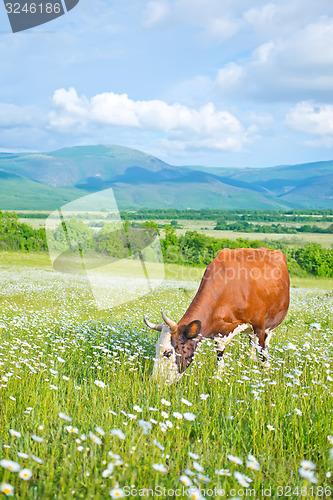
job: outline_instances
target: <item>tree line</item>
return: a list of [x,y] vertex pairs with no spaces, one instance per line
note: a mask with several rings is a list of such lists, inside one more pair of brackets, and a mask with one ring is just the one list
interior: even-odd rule
[[0,209],[0,250],[24,250],[28,251],[37,250],[47,250],[46,234],[44,228],[36,229],[25,223],[20,222],[16,213],[12,212],[2,212]]
[[283,225],[279,223],[277,224],[256,224],[243,220],[238,221],[233,223],[227,223],[224,218],[218,220],[214,230],[227,230],[240,232],[257,233],[270,233],[287,234],[308,233],[318,233],[333,234],[333,224],[331,224],[327,227],[320,227],[315,225],[289,226]]
[[274,241],[250,240],[243,238],[239,238],[235,240],[230,240],[226,238],[217,239],[195,231],[188,231],[183,235],[177,236],[175,230],[171,225],[165,226],[165,237],[162,241],[162,246],[165,262],[170,262],[184,265],[199,266],[204,266],[208,265],[218,252],[224,248],[256,248],[263,247],[282,250],[286,255],[288,263],[288,268],[291,275],[300,277],[310,275],[321,277],[333,277],[333,249],[323,248],[320,244],[314,243],[310,243],[301,248],[294,247],[290,247],[280,241]]
[[[110,222],[98,231],[94,230],[82,221],[74,218],[60,224],[47,235],[44,228],[36,229],[18,220],[18,216],[14,213],[0,211],[0,250],[39,251],[48,251],[47,239],[52,245],[54,250],[61,252],[83,250],[88,253],[99,254],[118,259],[134,256],[153,242],[159,232],[158,224],[154,221],[143,222],[139,227],[135,227],[128,220],[121,225]],[[168,224],[164,226],[161,241],[161,246],[165,262],[183,265],[203,267],[209,264],[216,255],[218,251],[224,248],[257,248],[263,246],[273,249],[280,249],[286,254],[291,274],[300,276],[311,275],[321,277],[333,277],[333,249],[327,249],[316,243],[311,243],[301,247],[290,247],[280,241],[274,241],[250,240],[243,238],[232,240],[225,238],[218,239],[195,231],[188,231],[183,235],[178,236],[174,227]]]
[[307,209],[297,210],[256,210],[203,209],[177,209],[169,208],[167,209],[154,209],[124,210],[120,212],[122,219],[139,220],[210,220],[217,221],[222,218],[226,221],[233,221],[237,220],[246,221],[269,222],[324,222],[329,221],[333,222],[333,209],[315,209],[311,210]]

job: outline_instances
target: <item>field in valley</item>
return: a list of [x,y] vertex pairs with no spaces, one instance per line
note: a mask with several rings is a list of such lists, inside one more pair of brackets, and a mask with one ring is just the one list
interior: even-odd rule
[[[211,236],[218,239],[223,238],[234,240],[241,238],[252,240],[269,241],[285,241],[288,245],[295,246],[302,246],[308,243],[318,243],[325,248],[332,248],[333,240],[333,236],[330,234],[307,233],[303,234],[265,233],[250,233],[235,231],[230,231],[216,230],[212,229],[199,229],[198,231],[208,236]],[[176,231],[183,235],[187,229],[183,229]]]
[[51,270],[46,254],[1,252],[0,257],[0,334],[1,424],[0,434],[2,467],[0,481],[13,487],[15,497],[31,499],[112,498],[143,496],[143,488],[157,488],[161,498],[187,498],[186,489],[192,484],[191,498],[210,498],[215,487],[219,492],[218,498],[268,498],[270,490],[272,498],[330,498],[333,494],[333,403],[333,295],[330,280],[294,281],[290,313],[272,339],[270,367],[264,370],[249,355],[248,339],[239,337],[227,348],[225,373],[217,375],[214,348],[210,343],[203,343],[191,367],[176,386],[160,386],[150,381],[157,336],[143,325],[142,317],[145,312],[152,321],[159,322],[161,309],[178,321],[194,295],[201,270],[196,268],[196,275],[182,275],[178,265],[170,269],[184,280],[170,280],[152,294],[108,311],[97,311],[85,278],[57,274]]
[[[184,234],[188,231],[195,231],[218,239],[225,238],[232,240],[243,238],[251,240],[258,240],[270,242],[271,241],[281,241],[290,246],[302,246],[311,243],[318,243],[325,248],[332,248],[333,242],[333,235],[326,233],[314,233],[308,232],[292,234],[288,233],[283,233],[245,232],[234,230],[213,230],[216,225],[216,220],[207,220],[179,219],[176,228],[176,234],[179,236]],[[44,226],[44,219],[40,217],[44,214],[45,218],[49,215],[49,212],[39,212],[27,211],[20,213],[20,216],[29,214],[29,218],[20,217],[20,221],[28,224],[35,228],[40,228]],[[95,213],[95,222],[105,223],[105,213]],[[287,222],[282,223],[285,227],[295,228],[305,223],[299,222]],[[333,221],[327,222],[315,222],[314,224],[321,228],[327,228]],[[171,219],[159,219],[158,222],[161,228],[166,224],[170,224]],[[33,217],[34,212],[40,216],[34,219]],[[264,225],[268,225],[271,223],[259,221]],[[132,212],[128,212],[129,220]],[[89,223],[89,218],[84,222]],[[160,233],[163,235],[163,228]],[[259,222],[254,220],[254,223]]]

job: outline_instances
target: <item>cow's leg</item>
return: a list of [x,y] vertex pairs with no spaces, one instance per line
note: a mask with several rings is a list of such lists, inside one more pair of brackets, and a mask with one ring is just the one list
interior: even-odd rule
[[269,347],[270,341],[274,333],[274,330],[268,329],[266,329],[265,332],[265,349],[267,353]]
[[[268,350],[270,342],[271,339],[274,333],[274,330],[268,329],[266,329],[265,332],[264,350],[263,354],[264,354],[266,360],[268,359]],[[269,362],[266,361],[265,365],[265,367],[269,367]]]
[[223,335],[219,335],[214,338],[216,342],[217,357],[218,367],[218,375],[220,375],[223,370],[224,366],[224,358],[223,356],[225,348],[228,344],[233,338],[235,336],[239,333],[243,333],[244,332],[249,334],[253,333],[253,329],[251,325],[247,323],[242,323],[238,322],[236,323],[229,323],[224,325],[225,329]]
[[256,359],[256,353],[258,349],[258,338],[255,334],[253,328],[252,330],[249,334],[249,342],[251,349],[251,359],[255,361]]
[[267,354],[265,350],[265,344],[266,334],[265,327],[263,324],[262,326],[255,328],[255,333],[257,337],[260,350],[261,362],[261,364],[263,367],[267,358]]
[[219,347],[218,341],[216,346],[217,356],[217,365],[218,367],[217,372],[218,376],[221,375],[224,369],[225,364],[223,355],[224,353],[224,346],[222,349],[220,345]]

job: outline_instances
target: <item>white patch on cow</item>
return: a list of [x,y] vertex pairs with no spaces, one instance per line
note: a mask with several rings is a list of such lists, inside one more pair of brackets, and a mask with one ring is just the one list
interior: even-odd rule
[[274,330],[268,329],[265,330],[266,336],[264,344],[264,348],[261,350],[261,354],[265,357],[265,361],[261,360],[261,366],[265,367],[266,369],[270,367],[270,362],[267,360],[269,360],[268,349],[270,342],[271,339],[274,333]]
[[220,376],[221,376],[224,370],[225,365],[224,356],[223,356],[218,360],[218,364],[217,375]]
[[268,329],[266,329],[265,332],[267,336],[265,340],[265,349],[268,349],[270,342],[271,339],[274,333],[274,330]]
[[[177,381],[182,377],[182,373],[179,373],[178,368],[176,361],[176,352],[174,348],[171,343],[171,330],[167,325],[163,325],[160,337],[156,345],[156,353],[152,379],[158,381],[163,382],[167,384],[171,384]],[[167,357],[163,354],[166,352],[171,352],[170,357]]]
[[225,348],[232,340],[237,334],[245,332],[249,334],[249,335],[253,334],[253,330],[252,325],[248,323],[245,323],[238,326],[231,332],[226,336],[221,336],[219,335],[213,338],[217,342],[217,346],[219,350],[224,351]]
[[256,361],[256,354],[259,349],[259,341],[257,335],[256,336],[254,332],[253,329],[251,333],[249,333],[249,334],[251,350],[251,359],[254,361]]
[[[213,337],[217,344],[217,350],[224,352],[226,347],[232,340],[237,334],[247,332],[250,337],[254,336],[255,337],[252,325],[248,323],[245,323],[238,326],[231,332],[226,336],[219,336]],[[218,375],[222,374],[224,367],[224,357],[222,356],[218,362]]]

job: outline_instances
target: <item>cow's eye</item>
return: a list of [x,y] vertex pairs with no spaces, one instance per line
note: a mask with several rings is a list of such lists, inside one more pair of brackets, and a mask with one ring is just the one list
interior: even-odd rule
[[164,357],[169,358],[170,358],[172,354],[172,350],[168,350],[163,353]]

